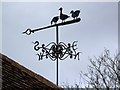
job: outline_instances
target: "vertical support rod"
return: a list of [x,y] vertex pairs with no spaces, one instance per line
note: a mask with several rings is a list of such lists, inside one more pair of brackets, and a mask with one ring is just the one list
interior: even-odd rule
[[[56,84],[58,87],[58,56],[57,54],[56,66],[56,71],[57,69],[56,74]],[[59,42],[58,31],[58,26],[56,26],[56,42],[57,46]]]

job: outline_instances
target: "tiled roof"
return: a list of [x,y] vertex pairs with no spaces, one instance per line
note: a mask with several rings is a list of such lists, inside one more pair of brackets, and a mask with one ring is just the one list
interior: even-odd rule
[[2,90],[57,90],[55,89],[60,90],[64,90],[53,83],[46,79],[42,76],[35,73],[21,65],[11,59],[4,55],[0,54],[0,62],[2,59]]

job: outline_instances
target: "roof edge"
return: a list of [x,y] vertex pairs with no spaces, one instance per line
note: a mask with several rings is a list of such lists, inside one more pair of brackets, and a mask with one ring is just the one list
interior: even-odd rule
[[56,85],[52,82],[48,80],[42,76],[38,74],[37,74],[23,66],[13,60],[6,56],[0,53],[0,59],[5,60],[10,63],[14,66],[21,70],[22,71],[26,73],[32,77],[43,83],[49,87],[54,88],[58,88],[60,90],[61,88],[60,87]]

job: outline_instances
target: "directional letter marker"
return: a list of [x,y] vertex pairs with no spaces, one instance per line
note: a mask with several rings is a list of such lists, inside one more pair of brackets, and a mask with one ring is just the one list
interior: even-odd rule
[[64,60],[68,57],[76,59],[80,60],[79,59],[79,54],[82,52],[76,52],[77,48],[76,49],[77,43],[76,45],[77,41],[74,41],[71,45],[70,43],[66,44],[62,42],[59,42],[58,33],[58,26],[60,26],[76,23],[78,22],[82,19],[79,18],[75,19],[68,21],[52,25],[37,29],[33,29],[35,30],[28,29],[24,32],[22,33],[25,34],[29,35],[37,31],[43,30],[48,28],[55,27],[56,27],[56,43],[54,42],[52,42],[46,45],[44,44],[43,43],[40,47],[39,41],[32,42],[34,43],[34,50],[37,51],[41,51],[35,55],[37,55],[39,60],[43,60],[44,58],[48,58],[52,60],[52,61],[56,61],[57,63],[57,67],[56,65],[57,70],[57,74],[56,77],[57,75],[56,82],[57,86],[58,84],[58,60]]

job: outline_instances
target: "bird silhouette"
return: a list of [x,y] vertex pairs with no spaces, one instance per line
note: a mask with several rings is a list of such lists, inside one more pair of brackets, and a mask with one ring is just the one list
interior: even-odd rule
[[73,10],[69,13],[73,14],[71,15],[74,19],[77,18],[79,16],[80,10],[73,11]]
[[59,16],[54,16],[56,17],[53,17],[51,21],[51,26],[54,21],[55,25],[59,19]]
[[60,10],[60,18],[62,21],[63,23],[68,17],[69,19],[69,16],[65,14],[62,13],[63,8],[58,9]]

